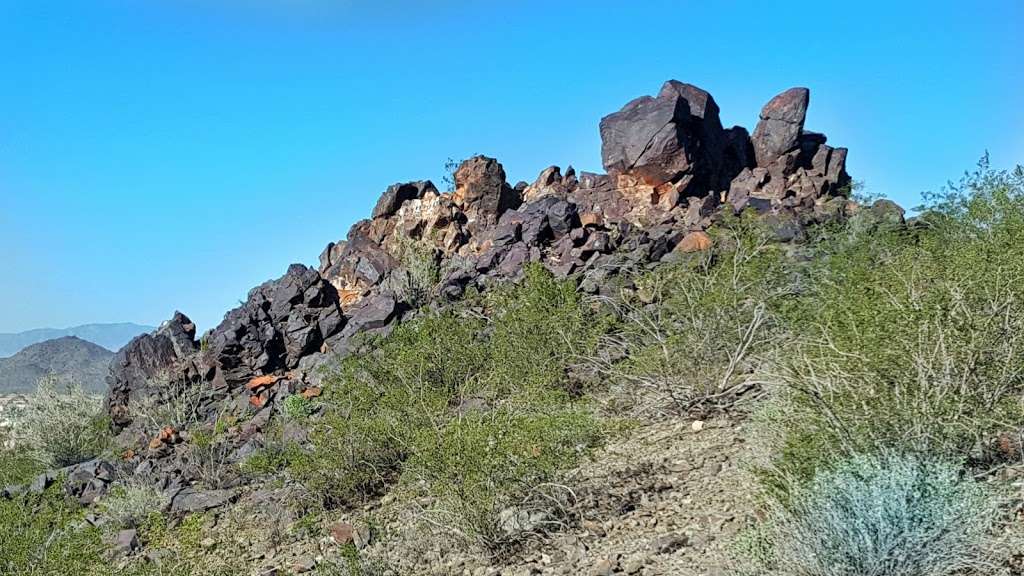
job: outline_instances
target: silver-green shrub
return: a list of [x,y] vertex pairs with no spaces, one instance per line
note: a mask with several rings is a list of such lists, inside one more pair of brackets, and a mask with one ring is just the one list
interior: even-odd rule
[[25,449],[31,457],[44,467],[59,468],[73,465],[98,457],[109,444],[109,433],[102,411],[101,398],[87,394],[78,384],[64,386],[55,379],[45,378],[40,381],[36,393],[28,397],[26,405],[16,416],[16,424],[14,430],[14,442]]
[[168,497],[144,479],[137,479],[131,478],[113,489],[102,500],[99,505],[102,515],[119,528],[131,528],[140,526],[155,514],[160,514],[169,503]]
[[857,456],[818,476],[809,484],[793,486],[786,501],[775,503],[766,523],[762,525],[757,544],[746,550],[756,558],[747,558],[746,573],[779,576],[987,576],[1000,573],[1010,549],[998,534],[1001,515],[999,498],[972,479],[961,475],[960,468],[943,461],[891,455],[877,457]]

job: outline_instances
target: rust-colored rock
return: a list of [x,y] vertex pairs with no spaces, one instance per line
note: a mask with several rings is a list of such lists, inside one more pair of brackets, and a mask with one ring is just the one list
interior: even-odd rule
[[318,397],[322,395],[322,387],[309,387],[305,389],[301,392],[301,396],[306,399],[310,399]]
[[354,541],[356,530],[352,524],[343,521],[339,521],[332,524],[329,528],[329,532],[331,537],[336,544],[342,546],[353,543]]
[[168,443],[175,443],[178,438],[177,431],[171,426],[166,426],[161,429],[158,437],[161,442]]
[[258,394],[249,397],[249,404],[253,407],[258,409],[264,407],[269,399],[269,395],[265,392]]
[[246,386],[247,390],[253,391],[260,390],[275,384],[283,377],[275,375],[266,375],[253,378]]
[[682,253],[690,253],[706,251],[710,249],[712,245],[712,240],[704,231],[695,231],[689,233],[680,241],[675,250]]

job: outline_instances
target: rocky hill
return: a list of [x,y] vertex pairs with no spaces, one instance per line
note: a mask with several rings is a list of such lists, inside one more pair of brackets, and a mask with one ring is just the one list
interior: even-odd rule
[[63,380],[76,382],[88,391],[99,392],[104,390],[105,382],[114,353],[107,349],[74,336],[66,336],[30,345],[9,358],[0,358],[0,393],[30,392],[34,390],[40,378],[53,375]]
[[[741,127],[723,128],[714,98],[701,88],[673,80],[666,82],[656,96],[639,97],[600,121],[604,175],[550,166],[532,183],[510,184],[499,161],[481,155],[466,160],[455,170],[455,191],[442,193],[430,180],[393,184],[381,195],[370,218],[353,224],[345,239],[326,245],[318,269],[293,264],[284,276],[253,289],[243,305],[227,313],[222,323],[204,336],[201,348],[193,323],[181,312],[152,334],[138,337],[116,355],[109,378],[108,412],[119,428],[132,424],[131,398],[156,393],[148,388],[159,374],[181,382],[206,381],[226,396],[242,396],[242,406],[263,409],[285,394],[318,386],[317,367],[332,355],[345,353],[353,337],[362,333],[383,333],[424,302],[458,300],[467,289],[481,290],[519,277],[525,263],[539,262],[559,277],[576,277],[583,292],[600,295],[613,289],[616,276],[671,260],[679,254],[705,249],[710,241],[705,231],[726,214],[755,209],[783,242],[799,238],[805,226],[843,217],[848,205],[847,149],[828,146],[825,135],[804,129],[810,90],[793,87],[765,104],[753,133]],[[424,259],[444,273],[425,295],[415,288],[417,268]],[[256,378],[272,378],[272,385],[247,386]]]
[[155,327],[130,323],[106,323],[104,324],[88,324],[62,329],[44,328],[15,333],[6,333],[0,334],[0,358],[12,356],[27,346],[40,342],[70,336],[74,336],[114,351],[118,350],[136,336],[152,331]]
[[[669,80],[656,95],[639,97],[599,121],[604,174],[550,166],[533,181],[511,184],[497,159],[475,155],[454,170],[454,191],[443,192],[428,180],[391,184],[369,216],[322,250],[317,268],[294,264],[281,277],[258,286],[205,335],[180,311],[153,332],[135,338],[111,359],[102,415],[111,419],[114,449],[82,451],[62,473],[32,471],[0,494],[0,503],[43,492],[63,476],[62,493],[90,510],[86,518],[116,558],[114,573],[300,574],[518,576],[566,574],[669,576],[820,573],[805,566],[878,534],[937,526],[930,537],[964,532],[948,522],[977,522],[976,536],[998,533],[997,518],[1024,517],[1024,502],[993,513],[980,504],[923,523],[900,515],[959,507],[984,482],[1019,482],[1024,476],[1020,461],[1022,347],[1013,335],[1024,333],[1020,226],[1024,218],[1024,170],[975,180],[1000,183],[999,210],[968,210],[952,203],[911,221],[889,200],[863,206],[851,198],[845,151],[805,127],[809,90],[793,87],[765,103],[755,128],[723,127],[712,95],[692,85]],[[959,463],[922,490],[913,477],[936,453]],[[962,546],[951,556],[975,558],[986,568],[1012,561],[1002,541],[990,557]],[[917,445],[929,445],[905,461],[885,459]],[[846,557],[871,560],[875,551],[856,550]],[[990,209],[993,195],[982,191],[977,200]],[[810,511],[794,521],[793,502]],[[947,541],[928,546],[949,557]],[[907,504],[926,491],[935,501]],[[916,547],[899,562],[922,557]],[[749,560],[758,571],[736,571]]]

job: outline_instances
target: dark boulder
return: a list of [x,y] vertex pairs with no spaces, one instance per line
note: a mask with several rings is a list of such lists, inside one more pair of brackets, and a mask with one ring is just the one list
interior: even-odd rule
[[325,340],[340,331],[344,324],[336,290],[313,269],[299,264],[293,264],[282,278],[266,283],[252,290],[244,304],[228,313],[223,322],[208,335],[209,348],[204,355],[206,362],[217,370],[213,380],[218,387],[232,389],[244,384],[254,377],[295,368],[303,357],[318,351]]
[[619,111],[602,119],[600,125],[603,164],[610,174],[629,174],[639,177],[648,185],[657,187],[667,183],[677,183],[682,194],[702,194],[708,191],[723,189],[739,169],[736,151],[727,159],[725,150],[735,146],[722,128],[717,104],[709,93],[693,85],[672,80],[665,83],[656,97],[645,96],[632,101]]
[[763,108],[760,114],[760,119],[752,137],[753,148],[758,166],[768,166],[783,154],[797,147],[803,129],[809,102],[809,90],[805,88],[792,88],[771,99]]
[[474,156],[464,161],[455,172],[456,188],[453,195],[454,202],[465,214],[470,232],[475,233],[495,223],[505,211],[516,208],[523,202],[520,193],[509,185],[505,179],[506,175],[502,166],[497,160],[484,156]]
[[136,337],[118,352],[111,363],[110,372],[107,377],[108,391],[105,400],[106,409],[115,428],[120,429],[131,423],[129,404],[132,399],[158,392],[155,388],[168,381],[197,380],[202,374],[193,361],[200,345],[195,340],[196,327],[188,317],[177,311],[174,316],[154,332]]
[[211,490],[198,490],[191,488],[185,488],[176,492],[171,498],[170,512],[174,514],[183,516],[192,513],[200,513],[221,507],[232,502],[237,499],[238,493],[233,489]]

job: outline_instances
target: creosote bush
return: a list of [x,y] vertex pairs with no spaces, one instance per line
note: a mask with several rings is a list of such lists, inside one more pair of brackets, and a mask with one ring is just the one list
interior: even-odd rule
[[714,233],[712,248],[708,251],[685,255],[677,262],[662,266],[637,278],[635,294],[626,294],[615,304],[621,318],[617,329],[605,338],[604,347],[619,351],[609,360],[595,359],[594,363],[601,373],[630,391],[635,407],[644,412],[683,412],[729,406],[747,387],[748,378],[760,357],[770,352],[781,336],[774,309],[788,292],[786,261],[778,244],[772,241],[769,233],[750,213],[725,221]]
[[924,460],[914,457],[888,455],[872,457],[856,456],[817,476],[809,485],[793,485],[788,502],[773,505],[767,522],[743,551],[747,564],[740,573],[780,576],[861,576],[870,574],[890,576],[975,576],[999,574],[1012,548],[997,535],[1001,501],[972,479],[961,475],[959,466],[939,460]]
[[110,441],[107,422],[102,412],[101,399],[88,394],[79,386],[74,384],[63,386],[55,379],[45,378],[39,383],[36,393],[29,396],[24,411],[16,416],[17,422],[13,432],[15,444],[23,449],[44,468],[60,468],[84,462],[97,457],[106,449]]
[[764,474],[769,485],[785,477],[812,478],[818,468],[856,454],[889,450],[912,451],[941,458],[962,460],[980,442],[1000,432],[1014,432],[1024,425],[1024,283],[1024,174],[996,173],[984,168],[966,179],[957,190],[967,190],[966,195],[952,194],[920,218],[927,223],[907,229],[867,229],[858,233],[838,234],[824,242],[809,274],[812,278],[799,306],[790,307],[788,320],[796,338],[778,358],[766,378],[777,385],[776,394],[762,415],[773,454]]
[[366,497],[398,481],[432,497],[437,504],[423,515],[427,521],[490,547],[499,545],[503,536],[496,527],[500,510],[541,496],[536,492],[561,469],[572,465],[598,438],[598,426],[585,404],[573,397],[565,383],[566,368],[596,343],[598,326],[570,282],[559,282],[541,267],[529,267],[521,284],[485,295],[481,300],[440,312],[429,313],[402,325],[367,350],[347,358],[325,380],[325,414],[311,422],[312,450],[292,464],[291,470],[331,506]]

